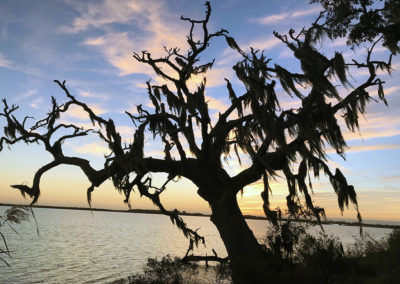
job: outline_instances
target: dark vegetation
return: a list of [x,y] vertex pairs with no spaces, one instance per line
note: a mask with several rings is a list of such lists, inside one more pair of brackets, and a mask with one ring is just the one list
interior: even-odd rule
[[310,3],[321,3],[325,12],[327,32],[334,38],[347,36],[347,43],[353,47],[365,42],[373,43],[377,37],[382,37],[383,45],[387,48],[394,54],[400,53],[399,43],[400,35],[400,2],[397,0],[375,1],[367,0],[340,0],[336,1],[328,0],[311,0]]
[[[400,230],[394,230],[388,237],[378,241],[367,235],[356,238],[354,243],[345,248],[338,238],[321,233],[317,235],[307,234],[305,226],[287,221],[279,231],[273,231],[266,237],[264,249],[265,253],[269,255],[269,265],[273,268],[269,275],[271,282],[304,284],[309,283],[359,283],[363,284],[372,283],[388,284],[400,282]],[[191,284],[210,283],[231,283],[231,269],[227,263],[222,263],[212,267],[207,267],[184,262],[179,258],[173,258],[168,256],[159,260],[150,258],[144,268],[144,272],[135,274],[125,279],[116,280],[113,284],[126,284],[187,283]],[[204,274],[212,274],[212,277],[205,278]]]
[[[133,54],[136,60],[151,67],[166,83],[158,85],[147,81],[148,95],[153,108],[137,105],[137,115],[126,112],[136,129],[132,141],[125,143],[116,129],[113,119],[96,115],[90,107],[71,94],[65,81],[54,81],[66,95],[66,101],[60,104],[52,97],[52,107],[43,119],[35,120],[30,117],[19,118],[17,114],[18,106],[9,104],[3,99],[4,134],[0,139],[0,151],[6,145],[10,146],[19,142],[42,144],[54,159],[39,169],[34,176],[32,184],[16,184],[11,186],[33,199],[32,204],[36,203],[40,195],[40,181],[43,174],[60,165],[72,165],[80,168],[89,180],[87,199],[90,205],[92,191],[110,178],[116,189],[124,194],[127,205],[132,191],[138,191],[140,195],[150,199],[183,233],[189,240],[189,250],[206,240],[196,231],[188,228],[176,209],[169,211],[162,205],[161,196],[171,182],[183,177],[190,180],[197,186],[197,194],[208,202],[212,213],[210,218],[217,228],[227,250],[234,283],[265,283],[271,280],[278,266],[284,268],[286,257],[274,267],[277,250],[267,253],[254,237],[238,205],[237,196],[248,185],[260,180],[264,182],[264,190],[260,197],[266,217],[281,231],[279,223],[281,209],[270,208],[270,181],[279,175],[286,179],[288,188],[287,205],[291,218],[311,216],[319,223],[325,216],[323,208],[315,205],[312,196],[312,176],[316,178],[323,174],[328,178],[338,198],[338,204],[341,211],[350,205],[354,206],[361,224],[356,192],[339,169],[331,169],[327,163],[327,150],[331,149],[345,159],[346,142],[343,137],[340,121],[351,131],[359,131],[359,117],[365,114],[367,104],[376,100],[370,96],[369,91],[378,89],[378,99],[387,105],[384,93],[384,82],[377,71],[392,72],[391,59],[398,51],[400,9],[397,1],[321,1],[324,10],[309,27],[296,31],[292,29],[286,34],[273,33],[291,51],[301,67],[301,72],[289,70],[275,62],[262,52],[253,49],[248,53],[244,52],[225,29],[209,32],[208,25],[211,14],[211,5],[207,1],[205,19],[180,18],[190,27],[187,38],[188,50],[182,51],[177,48],[165,48],[165,56],[156,59],[147,51]],[[242,57],[233,67],[245,90],[242,94],[238,94],[231,82],[226,78],[226,94],[231,102],[230,106],[212,121],[205,94],[207,71],[213,67],[214,61],[203,62],[199,59],[211,42],[221,38]],[[111,149],[101,170],[94,169],[88,160],[79,157],[66,155],[63,150],[64,142],[78,137],[95,134]],[[346,62],[341,53],[337,52],[331,57],[327,57],[315,45],[324,38],[334,39],[339,36],[348,37],[350,45],[366,44],[368,47],[363,61]],[[60,123],[59,116],[67,111],[73,106],[83,109],[93,123],[93,129],[83,129],[73,124]],[[144,151],[145,137],[158,138],[164,151],[164,158],[148,157]],[[299,101],[299,108],[283,109],[275,90],[279,84],[290,97]],[[229,175],[223,163],[229,156],[247,164],[239,174]],[[349,71],[367,70],[368,76],[354,86],[347,80]],[[381,41],[390,53],[386,61],[374,60],[374,49]],[[167,180],[158,187],[152,179],[153,173],[167,173]],[[203,80],[194,91],[189,88],[190,77],[204,75]],[[384,5],[383,9],[375,9],[374,3]],[[338,84],[345,88],[339,94]],[[283,273],[279,276],[283,279],[288,276]],[[333,252],[339,253],[334,245]]]
[[[6,261],[6,257],[11,257],[11,252],[7,244],[7,241],[2,231],[6,225],[14,231],[16,235],[20,236],[17,231],[13,226],[22,222],[26,221],[30,221],[31,217],[36,220],[32,208],[27,206],[13,206],[5,211],[0,217],[0,244],[3,244],[0,247],[0,260],[8,266],[9,266],[8,262]],[[36,226],[38,233],[38,227]]]

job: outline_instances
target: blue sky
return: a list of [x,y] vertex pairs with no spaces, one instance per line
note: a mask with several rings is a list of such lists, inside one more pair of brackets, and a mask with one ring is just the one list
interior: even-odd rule
[[[71,92],[91,106],[96,113],[115,120],[123,137],[129,141],[133,128],[125,114],[125,109],[134,112],[137,104],[148,105],[144,81],[151,78],[154,83],[159,80],[148,67],[136,62],[132,56],[133,52],[150,51],[155,55],[163,55],[162,46],[186,48],[185,37],[189,27],[179,19],[181,14],[195,18],[202,18],[204,14],[204,1],[160,0],[87,1],[67,0],[29,1],[25,0],[1,0],[0,5],[0,97],[20,106],[19,116],[29,115],[40,119],[50,108],[50,97],[55,96],[60,103],[65,99],[63,92],[53,83],[53,79],[66,80]],[[362,119],[360,133],[350,133],[343,128],[349,147],[345,161],[332,153],[330,166],[340,167],[357,190],[361,212],[365,218],[400,220],[400,214],[400,97],[400,72],[394,71],[392,77],[384,76],[389,107],[371,101],[366,118]],[[230,0],[224,1],[211,1],[212,13],[209,28],[212,32],[223,28],[228,30],[242,48],[248,51],[250,46],[264,51],[268,58],[294,72],[300,67],[290,53],[271,33],[275,30],[284,34],[291,28],[299,30],[313,21],[321,7],[317,5],[309,5],[307,1],[253,1]],[[36,170],[50,160],[50,156],[38,145],[27,146],[22,144],[0,152],[0,202],[26,202],[8,185],[25,182],[30,183]],[[232,66],[240,57],[222,39],[217,39],[211,43],[209,50],[202,56],[202,60],[217,58],[214,67],[207,76],[209,107],[214,117],[229,104],[224,78],[229,78],[238,90],[243,89],[235,78]],[[61,167],[46,174],[42,181],[42,194],[38,204],[86,206],[86,190],[88,183],[82,173],[72,167]],[[193,185],[188,181],[182,181],[169,188],[164,199],[167,207],[190,211],[208,212],[208,205],[199,198]],[[86,137],[64,144],[65,152],[90,159],[94,165],[100,167],[107,149],[96,137]],[[328,217],[340,217],[335,194],[325,179],[316,185],[314,201],[327,209]],[[94,207],[124,208],[123,199],[113,188],[111,183],[106,183],[93,193]],[[319,47],[328,56],[333,55],[335,50],[342,51],[346,61],[365,59],[365,45],[352,52],[345,44],[345,40],[339,39],[335,41],[324,41]],[[243,212],[261,215],[260,184],[256,183],[245,190],[243,197],[239,197]],[[73,109],[69,114],[61,117],[61,121],[88,126],[90,122],[81,110]],[[273,204],[282,205],[287,192],[285,184],[279,178],[274,184]],[[145,145],[150,157],[160,155],[160,145],[149,137]],[[134,208],[152,208],[151,203],[134,195],[131,200]],[[284,106],[288,107],[295,106],[295,102],[278,87],[277,92]],[[350,69],[354,86],[366,78],[366,73]],[[374,55],[378,59],[385,59],[388,55],[384,48],[378,46]],[[400,71],[400,59],[395,57],[393,61],[393,68]],[[354,210],[349,209],[344,216],[350,218],[355,216]],[[232,160],[231,171],[239,170]],[[377,97],[376,90],[371,89],[370,95]],[[346,89],[339,89],[342,95],[346,93]],[[4,126],[4,120],[0,120],[0,127]]]

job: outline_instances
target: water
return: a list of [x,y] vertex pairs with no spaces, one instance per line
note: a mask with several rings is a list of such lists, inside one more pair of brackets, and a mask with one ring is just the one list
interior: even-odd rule
[[[54,209],[38,208],[34,210],[40,232],[38,236],[33,221],[14,226],[21,236],[16,235],[11,229],[5,227],[2,231],[6,237],[8,245],[12,253],[12,258],[5,257],[11,268],[0,262],[0,283],[103,283],[113,280],[126,277],[140,271],[148,258],[160,257],[170,254],[174,256],[184,256],[188,247],[188,242],[179,230],[172,225],[168,217],[162,215],[146,214],[134,214],[114,212],[94,212],[78,210]],[[212,254],[213,247],[220,257],[226,257],[226,253],[217,231],[208,218],[195,216],[183,216],[191,229],[200,228],[198,232],[206,238],[207,248],[201,247],[194,254]],[[351,243],[353,236],[358,234],[358,227],[334,225],[325,226],[326,232],[335,234],[345,243]],[[249,220],[249,225],[257,238],[262,239],[268,228],[268,222],[261,220]],[[365,228],[367,232],[379,239],[390,233],[391,229]],[[7,207],[0,207],[0,214],[4,212]]]

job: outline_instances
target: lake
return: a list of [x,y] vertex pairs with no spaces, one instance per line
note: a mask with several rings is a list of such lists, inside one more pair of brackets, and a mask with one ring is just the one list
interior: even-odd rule
[[[6,237],[9,248],[12,252],[12,258],[5,257],[11,268],[7,267],[4,263],[0,263],[0,283],[103,283],[128,276],[141,271],[148,258],[161,257],[168,254],[183,257],[188,247],[188,242],[180,231],[173,225],[167,216],[154,214],[90,211],[79,210],[34,208],[34,211],[40,232],[39,236],[33,221],[14,226],[20,235],[15,234],[10,228],[5,227],[2,231]],[[217,230],[207,217],[193,216],[182,216],[191,229],[199,229],[199,233],[205,237],[207,247],[199,247],[194,254],[212,254],[212,248],[222,257],[226,256],[226,252],[220,239]],[[351,243],[354,235],[358,235],[359,227],[332,225],[325,225],[325,229],[328,234],[335,234],[346,244]],[[268,221],[263,220],[247,220],[257,238],[263,239],[269,227]],[[383,237],[390,233],[392,229],[370,228],[363,229],[378,239]],[[0,215],[9,207],[0,206]]]

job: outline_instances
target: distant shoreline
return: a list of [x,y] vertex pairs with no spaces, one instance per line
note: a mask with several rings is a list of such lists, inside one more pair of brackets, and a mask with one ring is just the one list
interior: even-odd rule
[[[95,211],[104,212],[134,213],[149,214],[155,214],[164,215],[159,210],[149,209],[138,209],[124,210],[112,209],[96,208],[74,207],[61,206],[39,205],[33,205],[34,208],[61,209],[70,210]],[[322,225],[332,225],[332,224],[348,226],[359,226],[359,222],[352,222],[333,220],[321,221]],[[379,228],[396,229],[400,229],[400,225],[382,224],[373,224],[363,223],[362,226],[364,227]],[[178,214],[184,216],[189,216],[210,217],[210,214],[194,213],[183,211]],[[260,220],[267,220],[267,218],[260,216],[244,215],[245,219]],[[27,205],[15,204],[10,204],[0,203],[0,206],[25,206]],[[307,222],[309,221],[303,220],[295,220],[301,222]],[[314,224],[319,224],[315,221],[313,221]]]

